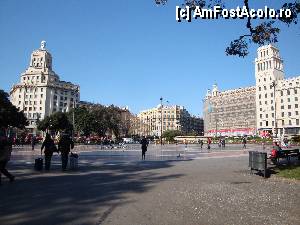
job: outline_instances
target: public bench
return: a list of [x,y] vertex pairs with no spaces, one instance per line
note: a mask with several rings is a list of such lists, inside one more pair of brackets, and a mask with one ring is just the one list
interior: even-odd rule
[[273,163],[276,164],[278,163],[280,159],[287,159],[288,163],[290,162],[291,157],[298,157],[298,160],[300,160],[300,154],[299,149],[293,148],[295,149],[283,149],[279,150],[273,149],[271,152],[270,158]]

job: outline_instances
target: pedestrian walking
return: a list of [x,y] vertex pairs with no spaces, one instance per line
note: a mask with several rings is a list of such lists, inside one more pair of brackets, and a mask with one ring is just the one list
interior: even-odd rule
[[226,149],[225,148],[225,139],[223,137],[222,142],[222,148]]
[[58,151],[61,152],[62,170],[65,171],[66,171],[67,166],[68,162],[69,153],[74,147],[74,143],[73,141],[68,134],[63,134],[60,140],[59,139],[58,147]]
[[203,140],[200,140],[200,147],[202,150],[203,146]]
[[49,133],[47,133],[45,139],[42,144],[41,149],[41,156],[42,154],[43,149],[46,149],[44,150],[45,160],[45,170],[48,171],[50,170],[51,160],[52,156],[54,152],[57,152],[57,149],[55,144]]
[[32,136],[31,141],[32,151],[34,151],[34,149],[36,141],[36,137],[34,136]]
[[148,141],[145,137],[143,137],[140,143],[141,144],[142,152],[142,160],[145,160],[145,156],[149,142]]
[[243,148],[246,149],[246,144],[247,142],[246,137],[243,137],[242,141],[243,145]]
[[10,159],[11,155],[12,147],[12,143],[6,135],[6,133],[4,129],[1,129],[0,132],[0,186],[1,184],[1,174],[5,175],[8,179],[9,177],[10,182],[12,182],[16,179],[15,178],[12,174],[10,174],[6,168],[6,166]]
[[222,139],[220,137],[218,144],[219,148],[223,147],[222,146]]
[[207,148],[208,150],[212,147],[210,147],[212,141],[210,140],[212,139],[208,137],[207,140]]

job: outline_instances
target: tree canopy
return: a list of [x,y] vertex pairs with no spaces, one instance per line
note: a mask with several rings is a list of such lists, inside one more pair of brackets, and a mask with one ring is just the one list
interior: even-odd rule
[[[247,17],[245,24],[246,31],[234,40],[233,39],[225,51],[227,55],[235,55],[241,57],[246,57],[249,53],[248,48],[250,43],[258,44],[260,46],[272,43],[278,42],[278,34],[281,33],[277,23],[280,22],[288,26],[293,24],[297,24],[298,20],[298,15],[300,12],[300,4],[299,0],[295,0],[293,1],[288,1],[281,6],[281,9],[287,10],[290,10],[291,14],[290,16],[284,15],[282,17],[274,19],[269,18],[265,18],[264,22],[263,20],[254,20],[259,22],[256,25],[252,17]],[[216,5],[220,6],[221,8],[225,8],[227,0],[182,0],[182,7],[189,6],[193,12],[198,6],[200,9],[207,8],[211,8]],[[157,5],[165,5],[169,0],[154,0]],[[249,0],[243,0],[244,5],[249,13],[250,11]],[[277,9],[276,12],[279,13],[280,9]]]
[[177,136],[183,135],[182,134],[182,132],[177,130],[167,130],[163,132],[162,137],[166,139],[166,141],[170,141],[171,142],[175,140],[173,139]]
[[0,128],[7,128],[10,126],[23,129],[28,123],[27,119],[22,111],[20,111],[10,102],[8,93],[2,90],[0,90]]
[[57,132],[58,131],[69,131],[73,129],[72,125],[68,118],[66,113],[58,112],[44,118],[43,120],[37,122],[37,127],[38,129],[43,131],[50,130]]
[[93,105],[95,106],[84,107],[80,107],[73,109],[67,113],[58,112],[53,114],[38,122],[38,129],[44,131],[49,130],[58,131],[67,130],[73,129],[72,122],[73,124],[73,113],[74,111],[75,132],[81,135],[88,136],[92,134],[96,134],[100,136],[105,136],[107,132],[113,133],[114,135],[118,137],[122,130],[124,121],[121,118],[121,109],[112,105],[107,107],[100,105]]

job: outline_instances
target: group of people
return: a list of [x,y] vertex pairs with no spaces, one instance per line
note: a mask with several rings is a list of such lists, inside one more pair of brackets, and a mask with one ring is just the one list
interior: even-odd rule
[[[42,144],[41,149],[41,156],[44,149],[45,168],[46,172],[50,170],[51,162],[52,157],[54,152],[61,152],[62,169],[64,172],[67,168],[69,155],[70,151],[74,148],[74,143],[68,134],[63,134],[60,139],[58,143],[58,149],[56,146],[54,141],[51,137],[51,135],[47,133],[45,139]],[[10,160],[11,156],[13,141],[6,133],[5,129],[0,129],[0,186],[1,184],[1,174],[5,175],[11,183],[15,180],[15,176],[12,175],[6,168],[7,164]]]
[[48,171],[50,170],[51,160],[52,156],[54,152],[61,152],[62,170],[65,171],[67,167],[69,154],[72,148],[73,150],[74,146],[74,142],[73,141],[68,134],[63,134],[60,139],[58,143],[58,149],[56,146],[53,139],[52,139],[50,134],[47,133],[45,139],[42,144],[41,149],[41,156],[44,148],[45,162],[45,170]]

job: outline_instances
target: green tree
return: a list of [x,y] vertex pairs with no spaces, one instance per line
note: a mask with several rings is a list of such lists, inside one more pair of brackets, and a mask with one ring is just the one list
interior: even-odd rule
[[166,139],[166,141],[168,141],[173,142],[175,137],[178,136],[182,135],[182,132],[177,130],[166,130],[165,132],[164,130],[162,137]]
[[23,129],[27,124],[28,126],[28,122],[23,112],[21,110],[21,112],[10,102],[8,93],[2,90],[0,90],[0,127],[3,128],[7,128],[10,126]]
[[93,124],[94,120],[93,116],[89,110],[87,108],[83,107],[79,107],[79,108],[72,109],[68,114],[68,117],[69,121],[73,121],[73,113],[74,111],[75,132],[88,136],[93,132]]
[[94,119],[93,124],[92,122],[93,130],[94,132],[100,136],[105,136],[106,133],[108,129],[109,123],[109,116],[105,107],[101,106],[96,106],[98,107],[93,108],[91,113]]
[[57,132],[60,131],[71,131],[73,128],[72,124],[69,120],[67,114],[67,113],[60,112],[56,112],[56,113],[46,117],[37,124],[38,129],[43,131],[50,130]]
[[[250,17],[248,17],[245,23],[246,33],[242,34],[237,38],[231,42],[225,51],[227,55],[236,55],[240,57],[244,57],[248,55],[249,52],[248,49],[250,43],[258,44],[260,46],[272,43],[276,43],[278,40],[278,35],[280,31],[278,27],[278,23],[280,22],[288,26],[293,24],[297,24],[298,20],[298,15],[300,12],[300,4],[299,0],[289,1],[283,4],[281,8],[287,10],[287,9],[291,11],[291,16],[284,15],[284,17],[276,19],[265,19],[262,23],[262,20],[254,20]],[[225,4],[226,0],[182,0],[184,6],[188,6],[194,11],[198,6],[200,9],[205,8],[211,8],[215,5],[221,6],[221,8],[225,8]],[[154,0],[157,5],[165,5],[169,0]],[[249,13],[250,10],[249,0],[243,0],[244,5]],[[266,3],[262,1],[262,9]],[[275,11],[279,12],[280,8]]]

